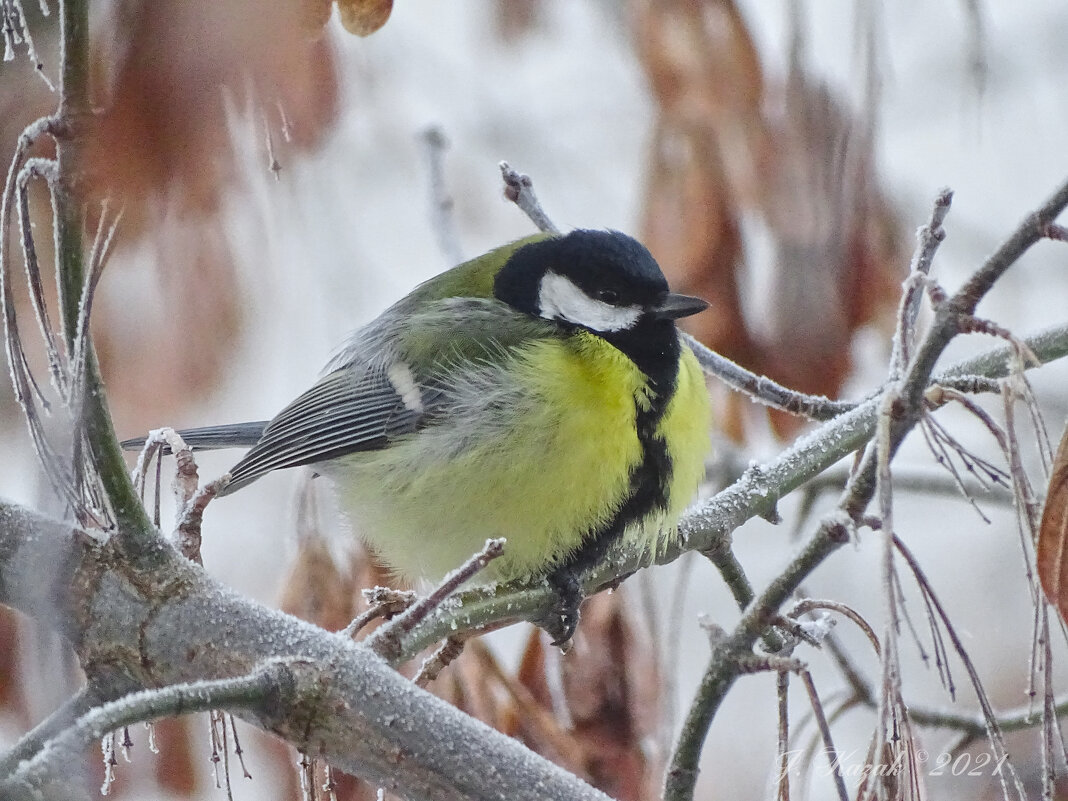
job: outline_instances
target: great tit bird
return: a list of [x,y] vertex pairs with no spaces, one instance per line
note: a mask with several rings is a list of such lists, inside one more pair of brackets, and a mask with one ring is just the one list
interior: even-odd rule
[[561,236],[538,235],[506,245],[430,279],[351,336],[317,382],[270,421],[179,431],[193,448],[252,446],[232,470],[222,496],[238,490],[272,470],[309,464],[332,480],[352,525],[395,572],[405,578],[439,578],[479,550],[488,537],[506,537],[504,555],[490,564],[487,575],[498,580],[544,576],[557,591],[559,603],[547,627],[559,643],[570,638],[578,621],[579,573],[599,560],[612,542],[630,536],[652,550],[673,535],[679,517],[697,491],[709,445],[710,408],[698,360],[681,340],[674,321],[706,309],[705,300],[672,293],[656,261],[641,243],[616,231],[576,230]]

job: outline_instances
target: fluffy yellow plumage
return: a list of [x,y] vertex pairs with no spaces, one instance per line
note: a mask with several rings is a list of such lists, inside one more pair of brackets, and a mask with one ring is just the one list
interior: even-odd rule
[[651,550],[672,532],[700,482],[709,442],[709,402],[697,360],[680,339],[674,320],[704,310],[705,301],[671,293],[659,266],[643,246],[619,232],[578,230],[561,237],[536,236],[505,246],[429,280],[355,334],[318,382],[270,421],[182,431],[188,442],[197,447],[253,446],[234,468],[225,495],[276,469],[309,464],[332,478],[355,528],[400,576],[437,579],[482,548],[487,538],[506,537],[506,550],[485,575],[502,579],[545,575],[558,592],[557,620],[546,622],[562,642],[573,632],[581,594],[579,574],[602,557],[607,547],[622,537],[634,537]]
[[[504,580],[543,572],[578,549],[584,539],[615,516],[626,497],[631,474],[643,457],[635,425],[636,406],[648,393],[648,380],[630,359],[596,335],[585,332],[569,339],[532,342],[496,368],[509,373],[507,398],[484,390],[471,393],[466,416],[484,423],[482,430],[468,432],[468,441],[479,444],[456,452],[454,432],[426,430],[387,449],[350,455],[326,468],[341,489],[340,497],[358,532],[404,578],[439,577],[479,550],[489,536],[508,538],[504,556],[491,564],[489,575]],[[697,361],[687,349],[681,363],[677,387],[657,430],[668,444],[672,463],[668,506],[628,525],[627,535],[638,535],[649,548],[672,529],[694,494],[703,472],[709,440],[708,397]],[[492,406],[506,404],[510,424],[502,429]],[[493,381],[492,377],[465,377],[467,387]]]

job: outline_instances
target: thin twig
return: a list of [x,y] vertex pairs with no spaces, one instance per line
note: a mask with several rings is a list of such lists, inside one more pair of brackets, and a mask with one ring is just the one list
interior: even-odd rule
[[789,674],[784,671],[778,674],[776,680],[776,691],[778,703],[777,757],[779,766],[777,780],[777,801],[790,801],[790,786],[789,777],[790,767],[789,744],[789,727],[788,700]]
[[12,800],[35,797],[34,788],[60,765],[66,765],[79,757],[85,748],[109,732],[134,723],[219,708],[259,708],[269,698],[292,694],[297,691],[297,678],[290,662],[272,661],[246,676],[176,685],[160,689],[141,691],[97,707],[86,713],[73,725],[48,742],[35,758],[21,763],[15,771],[3,779],[0,788],[4,798]]
[[451,265],[459,264],[464,258],[455,222],[453,197],[449,193],[444,170],[444,157],[448,147],[448,141],[442,129],[438,126],[432,126],[423,131],[420,137],[426,149],[428,166],[430,196],[433,228],[437,236],[439,248]]
[[61,706],[19,739],[16,744],[0,756],[0,777],[8,776],[23,762],[31,759],[40,752],[45,745],[70,727],[81,717],[107,699],[101,698],[93,686],[84,686]]
[[243,756],[244,752],[240,742],[236,725],[236,720],[233,714],[227,714],[230,724],[234,745],[234,754],[237,755],[244,779],[251,779],[253,778],[246,766]]
[[732,388],[746,395],[751,399],[769,407],[814,420],[829,420],[857,407],[857,402],[831,400],[823,396],[808,395],[785,387],[769,378],[753,373],[707,347],[688,334],[682,332],[681,337],[694,353],[706,374],[716,377]]
[[894,351],[891,356],[891,364],[903,367],[907,364],[910,353],[910,342],[914,335],[916,319],[920,308],[922,283],[915,281],[916,277],[923,279],[930,274],[934,256],[938,248],[945,238],[946,234],[943,224],[952,204],[953,192],[948,188],[943,188],[936,196],[929,221],[917,231],[917,245],[910,267],[910,275],[905,284],[905,289],[900,315],[899,335],[894,337],[893,344]]
[[817,724],[828,760],[831,766],[837,792],[840,801],[849,801],[849,796],[845,784],[838,752],[834,745],[828,722],[824,712],[822,703],[816,690],[811,674],[808,670],[801,670],[799,674],[804,684]]
[[439,676],[441,671],[458,658],[462,652],[466,641],[460,637],[450,637],[429,657],[424,661],[415,677],[412,681],[418,686],[424,687]]
[[368,609],[354,618],[339,634],[345,637],[353,637],[374,620],[380,617],[391,618],[409,608],[417,601],[418,597],[415,592],[379,586],[362,590],[362,594],[368,605]]
[[[977,697],[987,730],[988,738],[999,761],[1008,754],[1004,740],[1004,736],[978,673],[945,610],[912,553],[898,537],[893,537],[894,548],[905,560],[925,595],[929,600],[968,674]],[[1013,779],[1015,787],[1021,801],[1026,801],[1026,795],[1017,772],[1010,762],[1006,760],[1006,766]],[[999,774],[1004,796],[1008,799],[1008,789],[1003,775]]]
[[532,179],[528,175],[520,173],[512,168],[507,162],[502,161],[499,166],[505,186],[504,194],[506,198],[516,204],[542,232],[557,236],[561,233],[544,211],[539,202],[534,191]]
[[[931,469],[918,469],[907,468],[894,470],[893,481],[896,493],[911,493],[969,501],[973,501],[975,495],[982,494],[984,501],[1000,506],[1011,506],[1013,502],[1012,494],[1002,485],[987,486],[978,479],[960,481],[956,477]],[[805,489],[818,495],[842,491],[850,474],[846,467],[827,470],[804,485]]]
[[[27,56],[33,65],[35,72],[44,82],[51,92],[55,92],[56,87],[44,71],[44,66],[38,54],[26,17],[25,11],[21,0],[9,0],[3,4],[7,13],[10,7],[10,13],[4,14],[5,60],[11,60],[13,56],[14,45],[19,36],[25,44]],[[47,10],[43,13],[47,17]]]
[[179,510],[173,538],[181,553],[196,564],[203,564],[203,559],[201,554],[202,534],[201,530],[204,512],[207,506],[218,494],[224,485],[221,478],[208,483],[198,490]]
[[824,610],[836,612],[848,618],[865,634],[877,655],[881,650],[878,638],[871,626],[858,612],[844,603],[828,600],[806,598],[797,602],[787,615],[791,618],[797,618],[814,610]]
[[365,644],[388,661],[395,661],[400,653],[400,637],[408,632],[463,584],[483,569],[493,560],[503,555],[506,543],[503,538],[487,540],[482,550],[470,558],[460,567],[452,572],[430,593],[396,617],[387,625],[382,627],[366,640]]
[[29,158],[19,171],[17,182],[18,221],[21,237],[23,260],[32,307],[35,313],[41,338],[43,342],[53,385],[62,398],[68,396],[67,377],[54,328],[49,315],[33,231],[33,224],[29,207],[29,196],[28,185],[31,178],[39,178],[44,181],[50,198],[54,190],[57,166],[53,159]]
[[[1002,274],[1042,235],[1042,231],[1068,204],[1068,182],[1064,183],[1038,210],[1027,217],[1001,247],[976,272],[961,290],[936,309],[933,321],[899,382],[895,382],[894,414],[888,418],[884,449],[867,448],[841,500],[840,512],[825,519],[799,555],[754,602],[732,633],[717,648],[702,679],[666,778],[664,801],[679,801],[692,798],[699,756],[712,718],[737,675],[736,656],[747,651],[773,620],[781,603],[794,591],[806,575],[849,539],[852,527],[861,518],[876,490],[879,465],[891,459],[908,432],[924,417],[924,392],[929,385],[936,362],[952,338],[961,332],[964,316],[969,314]],[[918,780],[915,770],[910,772],[910,780]],[[883,646],[891,651],[892,641]]]
[[108,204],[106,200],[102,205],[98,230],[89,258],[89,268],[79,305],[78,321],[74,337],[74,347],[71,359],[70,372],[70,390],[66,400],[69,405],[77,404],[82,395],[85,379],[86,359],[91,345],[89,335],[89,322],[96,290],[111,251],[112,244],[124,213],[124,208],[119,210],[111,224],[105,227],[105,221],[108,215]]

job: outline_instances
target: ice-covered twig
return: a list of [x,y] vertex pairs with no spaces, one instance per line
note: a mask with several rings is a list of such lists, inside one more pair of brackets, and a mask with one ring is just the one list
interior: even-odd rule
[[97,707],[84,715],[72,726],[45,744],[32,759],[23,763],[0,783],[0,795],[12,801],[36,798],[42,784],[60,768],[77,760],[88,746],[113,730],[138,722],[176,716],[219,708],[255,709],[276,702],[279,698],[292,696],[299,691],[299,681],[292,664],[281,660],[273,660],[244,677],[178,684],[159,689],[141,691]]
[[527,175],[514,170],[507,162],[503,161],[499,164],[505,187],[504,193],[506,198],[516,204],[542,232],[557,236],[561,233],[542,208],[534,191],[532,179]]
[[414,604],[387,625],[382,627],[366,640],[366,645],[388,661],[393,662],[400,656],[400,638],[407,634],[431,612],[439,606],[463,584],[504,553],[506,542],[503,538],[487,540],[483,549],[471,557],[460,567],[453,571],[428,595]]

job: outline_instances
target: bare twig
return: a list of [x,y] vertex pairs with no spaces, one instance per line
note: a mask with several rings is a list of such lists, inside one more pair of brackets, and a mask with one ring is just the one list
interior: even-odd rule
[[346,637],[353,637],[374,620],[380,617],[389,619],[409,608],[419,599],[415,592],[379,586],[362,590],[362,594],[369,606],[367,610],[356,617],[339,633]]
[[201,529],[204,511],[208,504],[216,497],[224,484],[220,479],[210,482],[200,489],[186,502],[179,509],[173,538],[181,553],[194,562],[202,564],[201,546],[202,538]]
[[107,699],[100,697],[95,687],[86,685],[44,720],[24,735],[19,740],[11,749],[0,755],[0,777],[7,777],[22,763],[36,756],[45,745],[70,727],[84,715]]
[[245,677],[173,685],[162,689],[142,691],[95,708],[52,740],[32,759],[23,763],[0,783],[4,798],[13,801],[36,798],[39,787],[65,765],[78,758],[85,748],[109,732],[136,722],[176,716],[222,707],[254,709],[270,702],[272,696],[292,694],[298,690],[297,678],[289,663],[274,660]]
[[37,319],[39,331],[43,342],[53,384],[59,394],[64,397],[68,395],[66,374],[54,328],[51,322],[44,291],[42,277],[33,232],[33,224],[29,207],[29,181],[34,178],[43,179],[51,199],[56,179],[56,164],[53,160],[40,158],[29,158],[19,171],[16,184],[18,208],[18,221],[21,239],[24,266],[31,303]]
[[[895,492],[959,499],[973,502],[976,495],[982,494],[984,501],[1001,506],[1010,506],[1013,502],[1012,496],[1002,484],[989,485],[976,478],[963,477],[961,482],[955,477],[933,469],[897,469],[893,476]],[[849,468],[841,467],[827,470],[806,484],[805,489],[820,495],[833,492],[840,492],[848,481]]]
[[849,801],[849,796],[844,781],[839,755],[834,745],[828,722],[820,699],[809,671],[806,669],[799,672],[807,693],[811,707],[813,711],[828,760],[831,766],[837,792],[840,801]]
[[532,179],[528,175],[520,173],[512,168],[507,162],[502,161],[499,166],[505,186],[505,197],[517,205],[542,232],[557,236],[561,233],[542,208],[535,194]]
[[790,771],[788,695],[789,683],[789,675],[785,672],[781,672],[777,675],[776,684],[778,708],[777,759],[778,757],[777,801],[790,801],[790,788],[789,775]]
[[[894,548],[904,558],[921,589],[935,611],[970,679],[980,705],[987,732],[988,739],[995,752],[995,757],[1000,761],[1008,754],[1003,734],[980,677],[947,614],[934,592],[922,569],[911,552],[898,537],[893,537]],[[1013,780],[1017,794],[1022,801],[1027,797],[1015,768],[1006,759],[1006,766]],[[1004,796],[1008,799],[1008,788],[1003,774],[999,774]]]
[[450,637],[423,663],[413,680],[418,686],[425,686],[435,679],[440,674],[442,670],[458,658],[462,652],[466,641],[459,637]]
[[426,597],[418,601],[392,620],[388,625],[382,627],[366,640],[366,645],[388,661],[395,662],[400,656],[400,637],[408,632],[463,584],[487,566],[490,562],[503,554],[506,543],[504,538],[487,540],[482,551],[474,555],[460,567],[452,572]]
[[448,190],[444,172],[444,157],[448,147],[448,141],[442,129],[438,126],[431,126],[422,133],[421,137],[426,149],[428,165],[430,194],[433,228],[437,236],[439,247],[451,266],[463,261],[463,252],[455,225],[454,202]]
[[[894,414],[884,416],[883,446],[867,448],[844,493],[838,513],[825,518],[799,555],[751,605],[734,631],[718,645],[702,679],[666,778],[664,798],[669,801],[692,798],[699,756],[709,725],[720,703],[737,676],[736,657],[747,651],[775,617],[779,606],[794,591],[806,575],[845,542],[849,541],[855,521],[863,518],[866,507],[874,495],[882,472],[885,486],[885,467],[907,434],[925,415],[924,393],[931,380],[933,368],[949,341],[964,329],[964,321],[1000,276],[1031,246],[1068,203],[1067,181],[1035,212],[1028,216],[995,254],[987,259],[960,291],[935,309],[933,322],[901,376],[888,391],[896,396],[891,404],[885,398],[879,404]],[[891,640],[884,647],[884,658],[893,645]],[[910,771],[910,780],[917,780],[916,771]],[[896,663],[891,657],[884,664],[891,666]]]
[[828,420],[856,407],[858,403],[845,401],[835,401],[822,396],[807,395],[785,387],[764,376],[753,373],[707,347],[688,334],[683,333],[682,338],[694,353],[706,374],[714,376],[732,388],[769,407],[814,420]]
[[[26,53],[33,65],[35,72],[44,82],[50,91],[55,91],[56,87],[44,71],[44,66],[38,54],[26,17],[25,11],[21,0],[6,0],[2,5],[2,23],[4,42],[4,61],[11,61],[15,56],[14,52],[16,44],[24,43],[26,47]],[[40,0],[41,9],[44,16],[48,16],[47,4]]]
[[929,275],[935,254],[946,235],[943,224],[952,204],[953,191],[944,187],[936,197],[929,221],[917,231],[917,246],[912,259],[909,278],[905,281],[898,332],[893,341],[893,352],[891,356],[891,364],[903,369],[909,358],[911,340],[914,336],[916,319],[918,315],[922,296],[923,280]]
[[124,209],[120,209],[110,224],[105,223],[109,216],[108,202],[104,200],[101,210],[97,233],[89,256],[87,275],[79,303],[79,312],[73,340],[73,351],[71,355],[69,389],[65,401],[75,409],[79,409],[85,383],[86,360],[91,344],[89,336],[89,322],[96,290],[111,251],[113,241],[124,213]]
[[790,611],[787,616],[795,619],[814,610],[824,610],[837,612],[852,621],[866,635],[876,654],[880,653],[881,649],[877,635],[868,622],[855,610],[843,603],[829,600],[809,599],[799,600]]

